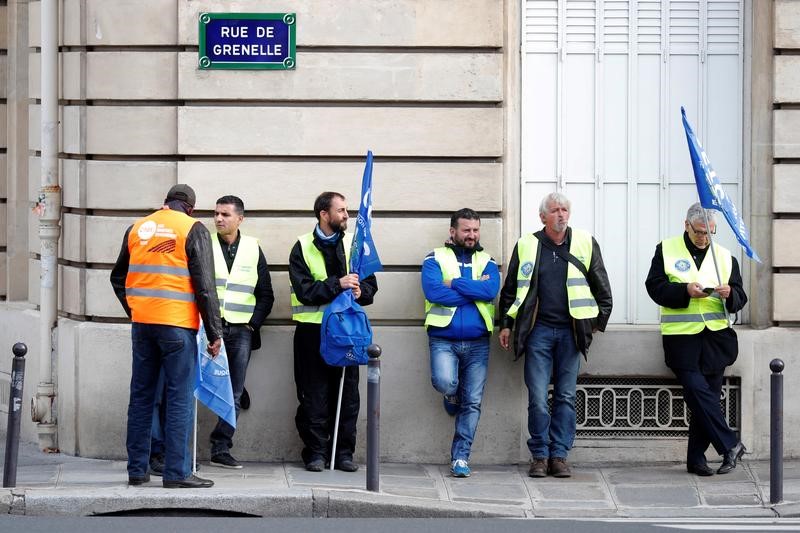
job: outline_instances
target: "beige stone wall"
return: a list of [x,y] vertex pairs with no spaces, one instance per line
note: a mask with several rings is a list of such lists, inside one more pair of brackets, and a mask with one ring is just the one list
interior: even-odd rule
[[[376,153],[374,207],[377,244],[385,265],[393,271],[380,277],[381,295],[374,308],[375,320],[421,320],[418,267],[425,253],[446,238],[449,212],[467,205],[484,213],[484,243],[495,256],[501,252],[504,135],[503,96],[503,3],[495,0],[401,1],[366,3],[357,1],[237,2],[234,10],[228,2],[161,0],[151,2],[90,0],[63,2],[62,40],[71,50],[62,54],[62,132],[64,208],[61,257],[70,264],[61,267],[63,311],[82,317],[121,317],[121,310],[105,280],[117,254],[124,228],[137,216],[157,207],[171,183],[187,182],[197,190],[199,217],[209,222],[215,199],[225,193],[243,197],[249,219],[242,228],[262,239],[280,301],[271,319],[289,319],[286,268],[293,239],[313,226],[312,199],[324,189],[340,190],[355,205],[367,148]],[[292,71],[200,71],[197,67],[197,17],[202,12],[297,12],[298,21],[297,69]],[[39,56],[32,47],[30,99],[39,98]],[[31,2],[30,47],[39,45],[39,2]],[[30,150],[39,149],[39,131],[30,129]],[[31,182],[39,174],[36,156],[31,159]],[[29,109],[32,125],[39,117],[35,101]],[[38,274],[35,263],[29,274],[32,284]],[[39,241],[33,238],[30,251],[36,253]]]
[[796,304],[796,298],[800,290],[800,275],[796,272],[800,264],[800,253],[798,253],[797,238],[800,231],[800,161],[800,110],[796,109],[800,101],[800,54],[800,18],[800,2],[789,0],[777,0],[774,5],[774,45],[776,52],[774,59],[774,89],[773,134],[775,163],[773,167],[773,242],[774,290],[773,295],[774,313],[773,320],[780,322],[800,322],[800,309]]
[[7,172],[6,170],[8,139],[7,114],[8,80],[8,8],[3,1],[0,5],[0,300],[6,299],[8,281],[7,258],[8,234],[13,231],[13,224],[9,224]]

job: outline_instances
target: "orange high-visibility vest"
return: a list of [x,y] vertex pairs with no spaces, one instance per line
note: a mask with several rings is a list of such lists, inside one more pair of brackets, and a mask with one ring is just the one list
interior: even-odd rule
[[195,329],[199,328],[199,316],[188,266],[188,260],[185,249],[187,237],[191,227],[198,221],[179,211],[163,209],[135,222],[129,234],[128,245],[130,260],[125,284],[127,301],[132,313],[132,320],[139,323],[160,324]]

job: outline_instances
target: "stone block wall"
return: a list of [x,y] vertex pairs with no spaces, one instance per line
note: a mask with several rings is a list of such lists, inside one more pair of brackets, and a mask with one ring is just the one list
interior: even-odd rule
[[800,112],[797,108],[800,103],[800,3],[789,0],[777,0],[774,5],[774,65],[773,126],[774,130],[773,201],[773,245],[774,287],[773,296],[774,314],[773,319],[781,325],[800,321],[800,308],[797,304],[797,295],[800,291],[800,254],[796,241],[800,225]]

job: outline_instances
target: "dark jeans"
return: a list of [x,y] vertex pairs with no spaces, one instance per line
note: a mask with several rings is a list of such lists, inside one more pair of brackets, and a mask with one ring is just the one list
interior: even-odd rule
[[[577,349],[571,327],[555,328],[536,324],[527,341],[525,364],[525,382],[528,388],[528,428],[530,436],[527,442],[532,458],[566,458],[573,444],[576,431],[576,411],[575,406],[577,378],[580,364],[580,353]],[[552,404],[552,413],[548,406],[548,387],[552,375],[554,386]]]
[[358,387],[359,379],[359,366],[337,367],[326,365],[320,353],[320,324],[299,323],[296,328],[294,338],[294,373],[299,405],[295,420],[299,434],[304,444],[302,459],[306,464],[316,459],[329,460],[332,455],[332,441],[338,397],[339,385],[344,367],[345,375],[337,445],[335,456],[337,462],[346,459],[352,459],[355,448],[356,436],[356,424],[358,416],[360,400]]
[[162,325],[136,323],[132,325],[132,370],[128,411],[127,431],[128,475],[134,477],[143,477],[148,471],[150,454],[153,413],[159,374],[163,368],[166,388],[165,397],[166,408],[164,430],[165,465],[163,480],[183,480],[191,474],[187,458],[189,439],[191,435],[192,395],[196,362],[196,330]]
[[[252,335],[251,330],[244,325],[224,325],[223,330],[223,336],[229,367],[237,420],[240,412],[240,401],[244,387],[247,368],[250,360]],[[233,446],[232,438],[236,429],[220,418],[210,436],[212,458],[216,454],[228,453]]]
[[[158,380],[155,391],[155,400],[152,419],[151,436],[151,443],[150,458],[158,455],[162,456],[162,463],[165,450],[164,441],[164,434],[166,411],[166,386],[163,367],[159,374]],[[187,470],[193,470],[192,466],[192,462],[194,455],[193,450],[190,446],[185,461]],[[190,429],[194,429],[194,401],[192,401],[188,415]]]
[[687,452],[687,464],[692,465],[706,464],[705,452],[709,445],[713,445],[715,449],[721,456],[736,445],[739,439],[729,427],[723,415],[720,405],[720,399],[723,380],[723,372],[705,375],[698,371],[672,369],[682,386],[684,393],[684,400],[691,411]]

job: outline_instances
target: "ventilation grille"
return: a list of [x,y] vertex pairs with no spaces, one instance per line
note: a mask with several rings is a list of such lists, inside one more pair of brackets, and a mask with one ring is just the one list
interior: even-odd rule
[[[683,400],[683,390],[676,380],[642,377],[630,378],[586,376],[579,378],[576,392],[577,438],[593,439],[620,438],[658,439],[685,438],[688,434],[690,413]],[[721,408],[730,427],[738,433],[740,424],[740,405],[741,401],[740,378],[727,376],[722,383]]]

